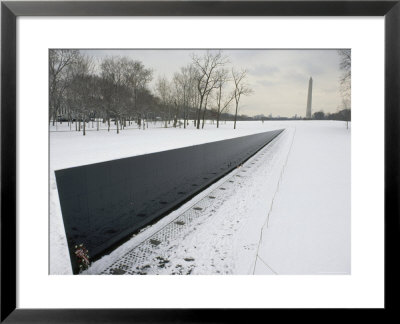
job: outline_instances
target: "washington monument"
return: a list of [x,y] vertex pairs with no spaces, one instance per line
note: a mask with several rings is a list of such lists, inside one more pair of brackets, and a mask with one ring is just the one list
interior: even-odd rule
[[311,119],[311,115],[312,97],[312,87],[313,81],[311,76],[309,80],[308,94],[307,103],[306,118],[307,118]]

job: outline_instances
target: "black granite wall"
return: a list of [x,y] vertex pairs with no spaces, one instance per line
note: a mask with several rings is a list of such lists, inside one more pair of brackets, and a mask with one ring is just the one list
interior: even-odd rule
[[138,156],[60,170],[55,171],[56,179],[66,234],[70,250],[73,269],[77,272],[74,254],[74,245],[83,243],[89,251],[89,255],[93,258],[101,256],[107,249],[136,231],[155,220],[228,172],[244,161],[282,132],[278,130],[252,135]]

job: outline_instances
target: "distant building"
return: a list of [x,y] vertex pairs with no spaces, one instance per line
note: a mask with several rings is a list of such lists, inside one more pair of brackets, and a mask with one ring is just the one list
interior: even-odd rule
[[312,114],[311,116],[312,99],[312,90],[313,80],[311,76],[309,80],[308,94],[307,101],[306,118],[311,119]]

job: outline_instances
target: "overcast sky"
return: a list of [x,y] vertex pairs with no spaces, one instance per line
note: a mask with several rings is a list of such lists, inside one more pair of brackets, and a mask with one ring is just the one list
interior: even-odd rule
[[[336,50],[223,50],[223,53],[229,57],[230,65],[238,69],[242,68],[248,71],[247,82],[254,91],[253,95],[241,98],[241,108],[239,113],[251,116],[259,114],[290,117],[295,115],[304,117],[306,112],[308,84],[309,78],[313,78],[312,112],[323,110],[325,112],[336,112],[341,103],[339,88],[340,71],[339,66],[339,57]],[[191,53],[202,54],[203,50],[82,50],[81,53],[100,58],[114,56],[126,56],[136,60],[140,60],[148,68],[153,70],[154,81],[149,85],[152,89],[159,75],[171,79],[174,73],[191,62]]]

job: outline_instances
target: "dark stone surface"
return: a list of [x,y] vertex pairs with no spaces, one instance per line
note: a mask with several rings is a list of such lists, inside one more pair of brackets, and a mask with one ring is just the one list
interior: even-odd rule
[[278,135],[283,130],[278,130],[226,140],[115,160],[60,170],[55,171],[56,178],[62,212],[66,234],[71,256],[71,261],[75,274],[77,270],[74,254],[74,245],[83,243],[92,259],[100,257],[108,249],[129,235],[155,220],[209,185],[244,161]]

